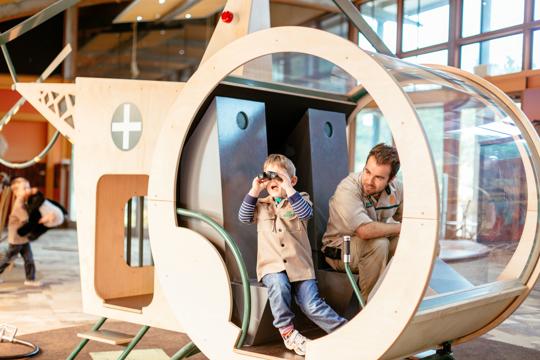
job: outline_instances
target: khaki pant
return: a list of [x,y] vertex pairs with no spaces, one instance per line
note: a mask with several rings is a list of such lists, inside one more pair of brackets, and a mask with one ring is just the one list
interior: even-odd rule
[[[353,273],[357,273],[359,277],[358,281],[363,298],[367,300],[370,293],[379,279],[383,274],[388,263],[394,254],[399,237],[385,238],[377,238],[368,240],[364,240],[354,236],[351,239],[351,248],[350,267]],[[342,248],[342,260],[326,258],[326,262],[336,271],[345,272],[345,267],[343,257],[344,252]]]

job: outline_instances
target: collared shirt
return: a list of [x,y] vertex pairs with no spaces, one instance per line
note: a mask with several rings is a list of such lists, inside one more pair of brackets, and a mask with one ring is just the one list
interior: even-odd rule
[[341,247],[344,235],[354,236],[356,230],[359,226],[373,222],[382,222],[384,223],[401,222],[403,207],[402,199],[403,195],[402,185],[394,178],[383,191],[378,199],[363,193],[361,183],[362,172],[358,173],[351,173],[339,184],[329,203],[329,217],[326,231],[322,239],[323,246],[322,250],[328,246],[333,247]]
[[[257,200],[254,215],[254,220],[257,224],[258,238],[257,265],[257,278],[259,282],[265,274],[285,271],[291,282],[315,279],[315,275],[310,245],[307,233],[307,220],[301,220],[293,209],[289,199],[285,198],[278,204],[269,196]],[[302,198],[311,205],[308,193],[301,193]]]

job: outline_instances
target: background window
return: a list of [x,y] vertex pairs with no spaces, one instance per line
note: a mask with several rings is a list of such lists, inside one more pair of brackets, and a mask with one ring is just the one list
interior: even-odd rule
[[[365,3],[360,6],[360,11],[366,21],[382,40],[389,49],[394,53],[396,52],[397,22],[397,9],[396,0],[391,1],[383,0],[376,0]],[[359,46],[364,49],[371,51],[375,51],[363,34],[359,33]]]
[[533,33],[533,48],[532,54],[533,52],[532,68],[535,69],[539,69],[540,67],[540,30],[538,30]]
[[403,51],[409,51],[448,41],[449,13],[449,7],[448,0],[404,0],[403,38]]
[[534,19],[536,20],[540,19],[540,0],[535,0],[534,9]]
[[347,39],[348,33],[348,22],[344,16],[338,13],[337,15],[329,17],[321,21],[319,28],[328,32],[330,32]]
[[464,0],[463,5],[463,19],[462,36],[466,37],[507,27],[522,23],[524,15],[524,0],[514,0],[510,6],[508,0]]
[[476,43],[467,45],[461,47],[461,55],[460,68],[469,72],[474,73],[474,67],[480,63],[480,50],[479,52],[480,47],[480,43]]
[[[462,47],[461,60],[461,68],[479,75],[484,76],[488,75],[492,76],[521,71],[522,69],[522,44],[523,34],[518,34],[510,36],[482,42],[479,44],[471,44]],[[480,63],[485,66],[479,67]]]
[[362,170],[365,164],[367,156],[372,147],[379,143],[384,142],[387,144],[392,145],[393,141],[392,135],[389,127],[379,109],[375,107],[376,108],[367,107],[361,111],[356,118],[356,137],[355,156],[354,171],[357,172]]
[[448,50],[439,50],[441,51],[432,52],[415,56],[408,57],[402,59],[416,64],[433,64],[448,65]]

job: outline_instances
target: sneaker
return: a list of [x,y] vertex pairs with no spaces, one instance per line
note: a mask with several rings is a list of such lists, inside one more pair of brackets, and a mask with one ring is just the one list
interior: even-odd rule
[[24,283],[25,286],[39,287],[42,286],[42,282],[38,280],[25,280]]
[[292,350],[297,354],[303,356],[305,355],[306,347],[306,343],[310,340],[305,337],[296,330],[294,330],[288,337],[284,339],[284,343],[287,349]]

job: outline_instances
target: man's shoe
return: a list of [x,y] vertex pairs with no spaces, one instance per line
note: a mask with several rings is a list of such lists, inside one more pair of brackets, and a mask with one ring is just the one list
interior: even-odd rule
[[38,280],[25,280],[24,283],[25,286],[39,287],[42,286],[42,282]]
[[306,344],[309,340],[301,334],[296,330],[294,330],[288,337],[284,339],[284,343],[287,349],[292,350],[297,354],[303,356],[305,355],[306,348]]

